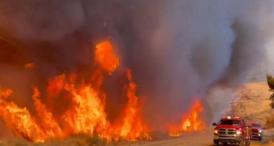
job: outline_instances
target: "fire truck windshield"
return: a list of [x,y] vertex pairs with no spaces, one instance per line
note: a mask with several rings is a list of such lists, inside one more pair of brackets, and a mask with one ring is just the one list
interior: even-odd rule
[[219,125],[240,125],[240,121],[239,120],[227,119],[222,119],[219,123]]

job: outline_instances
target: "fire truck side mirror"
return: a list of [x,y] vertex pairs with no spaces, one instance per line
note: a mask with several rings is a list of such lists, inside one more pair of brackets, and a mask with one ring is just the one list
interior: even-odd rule
[[215,123],[213,123],[212,126],[217,126],[217,124]]

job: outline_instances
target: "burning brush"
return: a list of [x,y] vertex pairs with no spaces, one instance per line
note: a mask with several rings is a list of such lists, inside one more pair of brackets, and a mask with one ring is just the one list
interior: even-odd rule
[[202,117],[201,115],[204,109],[201,101],[199,100],[197,100],[191,108],[189,112],[183,115],[182,118],[181,123],[175,125],[171,125],[169,128],[169,136],[173,137],[177,137],[182,135],[183,133],[190,132],[195,132],[200,131],[205,129],[205,125],[206,125],[204,121],[201,117]]
[[141,112],[142,105],[140,99],[136,94],[137,90],[137,86],[133,79],[133,76],[130,70],[126,70],[126,77],[128,81],[126,93],[127,99],[127,103],[124,108],[121,115],[114,121],[118,122],[110,122],[108,119],[108,114],[105,109],[106,103],[105,104],[106,95],[102,87],[105,78],[113,73],[120,66],[120,59],[114,50],[111,41],[104,41],[96,45],[95,56],[95,62],[97,66],[95,70],[91,75],[90,80],[84,81],[79,81],[76,74],[62,74],[49,81],[47,89],[46,100],[50,102],[57,101],[60,97],[70,102],[69,105],[65,112],[60,115],[56,115],[49,105],[42,102],[40,92],[37,87],[33,87],[33,102],[35,109],[35,114],[33,114],[25,107],[20,107],[9,99],[13,91],[10,89],[1,89],[0,94],[1,98],[0,103],[0,116],[8,128],[9,128],[17,135],[34,142],[43,142],[49,139],[62,139],[74,135],[83,134],[91,136],[98,136],[109,141],[116,140],[134,141],[138,139],[152,139],[149,134],[150,130],[143,118]]
[[[32,99],[35,111],[31,112],[27,107],[20,107],[9,98],[13,92],[11,89],[6,89],[2,88],[0,91],[0,117],[9,128],[17,135],[31,142],[43,142],[52,139],[62,139],[76,135],[86,135],[92,137],[98,137],[110,141],[126,141],[151,140],[151,129],[145,121],[142,114],[142,102],[137,94],[137,85],[134,81],[133,73],[129,68],[125,70],[125,78],[126,80],[124,94],[127,98],[127,102],[118,116],[113,120],[109,120],[109,113],[106,112],[106,100],[108,98],[103,87],[106,78],[112,74],[120,65],[120,59],[113,48],[113,44],[109,41],[104,41],[96,45],[94,61],[96,65],[88,80],[81,79],[76,73],[64,74],[59,75],[48,81],[45,98],[38,87],[33,87],[33,92]],[[203,111],[203,105],[198,99],[188,113],[183,115],[180,125],[171,125],[168,132],[170,136],[179,136],[186,132],[193,132],[205,129],[205,124],[200,116]],[[63,112],[57,114],[53,104],[57,101],[64,101],[67,106]],[[26,69],[34,69],[34,63],[25,65]]]

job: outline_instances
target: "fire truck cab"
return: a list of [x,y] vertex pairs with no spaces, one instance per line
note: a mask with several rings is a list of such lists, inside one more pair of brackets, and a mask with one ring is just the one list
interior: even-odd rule
[[213,141],[215,146],[226,145],[248,146],[250,145],[250,132],[249,128],[246,123],[245,120],[239,117],[233,116],[225,116],[217,123],[213,123],[213,126],[215,126],[214,131],[214,139]]

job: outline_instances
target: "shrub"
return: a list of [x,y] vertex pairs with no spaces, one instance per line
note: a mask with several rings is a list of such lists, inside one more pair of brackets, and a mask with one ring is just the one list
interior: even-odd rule
[[270,89],[273,90],[274,90],[274,77],[270,75],[267,75],[267,82],[269,86]]
[[272,101],[270,105],[273,110],[274,108],[274,102]]

